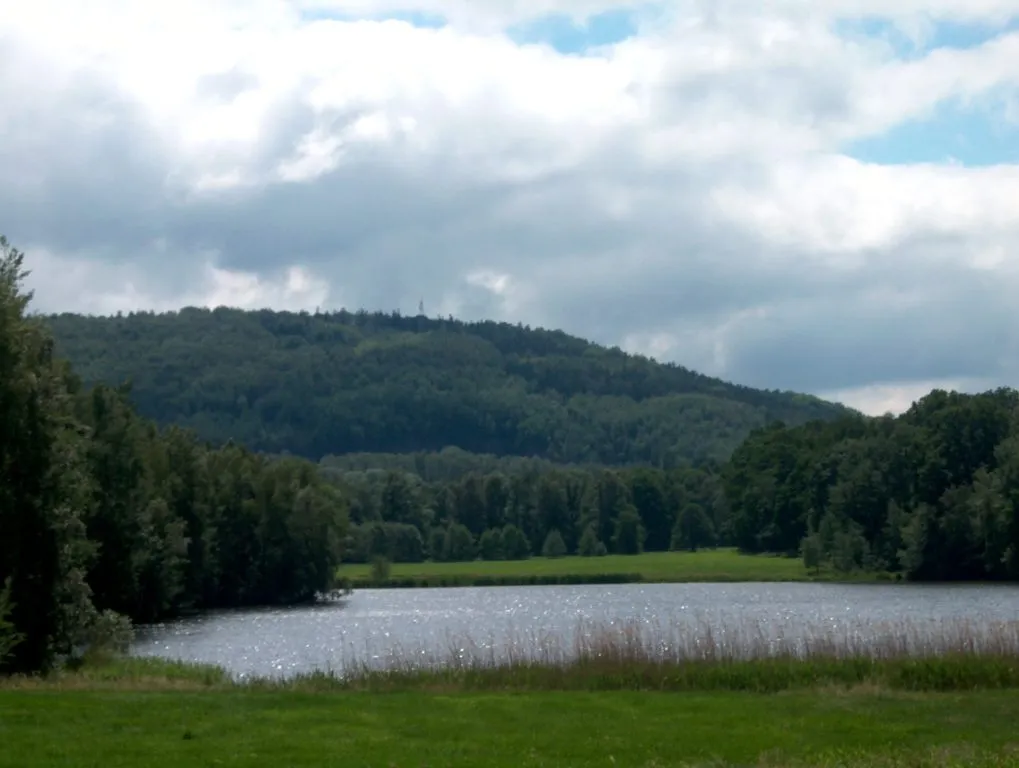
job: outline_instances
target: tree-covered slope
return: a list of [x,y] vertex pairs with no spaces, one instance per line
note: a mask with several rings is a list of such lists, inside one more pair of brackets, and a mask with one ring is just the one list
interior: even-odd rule
[[453,445],[478,454],[542,456],[555,461],[619,464],[642,462],[669,465],[709,458],[724,459],[752,429],[779,419],[793,425],[843,414],[846,409],[809,396],[740,387],[687,370],[596,345],[564,333],[491,322],[470,323],[367,312],[321,314],[188,308],[179,312],[103,317],[64,314],[48,318],[61,355],[67,357],[86,382],[132,383],[132,398],[142,414],[163,423],[189,427],[213,443],[233,439],[255,449],[318,458],[331,453],[435,451]]

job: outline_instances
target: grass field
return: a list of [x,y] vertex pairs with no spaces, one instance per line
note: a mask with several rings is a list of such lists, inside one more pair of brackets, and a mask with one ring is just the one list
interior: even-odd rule
[[[388,586],[438,586],[531,583],[582,583],[596,581],[686,582],[801,581],[832,578],[831,574],[823,573],[819,577],[807,571],[800,559],[782,557],[743,555],[730,548],[689,552],[658,552],[635,555],[611,555],[603,557],[570,557],[551,559],[538,557],[517,561],[498,561],[398,563],[392,565]],[[371,580],[371,566],[363,564],[342,565],[338,575],[355,586],[383,586]],[[859,577],[873,580],[873,575]]]
[[1019,766],[1019,735],[1015,729],[1019,700],[1015,691],[944,694],[903,694],[873,690],[803,691],[785,694],[588,692],[523,694],[317,693],[274,690],[146,691],[37,690],[0,690],[0,766],[84,768],[210,766],[372,766],[412,768],[447,766],[604,768],[682,766]]

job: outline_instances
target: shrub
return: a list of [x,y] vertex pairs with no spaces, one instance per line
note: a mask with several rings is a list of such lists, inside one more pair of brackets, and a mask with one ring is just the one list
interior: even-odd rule
[[372,559],[371,566],[371,576],[373,581],[377,583],[381,583],[389,580],[391,572],[391,562],[386,558],[381,556],[377,556]]

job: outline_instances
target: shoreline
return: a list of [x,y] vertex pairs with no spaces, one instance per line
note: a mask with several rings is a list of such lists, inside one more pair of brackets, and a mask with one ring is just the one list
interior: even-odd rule
[[669,624],[635,619],[621,622],[579,622],[572,633],[512,633],[500,641],[478,642],[471,635],[451,636],[446,646],[429,649],[403,646],[384,652],[369,649],[347,655],[337,646],[337,666],[272,676],[238,674],[213,664],[93,652],[46,678],[0,678],[0,687],[149,682],[155,685],[267,689],[356,690],[668,690],[746,690],[771,692],[823,685],[872,685],[898,690],[958,690],[976,688],[1019,688],[1019,620],[986,621],[957,619],[927,621],[857,622],[834,626],[824,620],[798,627],[794,633],[765,621],[741,621],[723,626],[677,622]]
[[344,579],[338,589],[417,589],[485,587],[610,585],[639,584],[649,585],[656,584],[824,584],[839,585],[893,584],[906,583],[892,575],[879,574],[831,575],[798,579],[777,577],[771,578],[752,578],[736,574],[729,576],[714,574],[702,576],[658,577],[648,578],[639,573],[619,574],[575,574],[566,573],[557,575],[542,574],[524,575],[496,575],[440,574],[411,577],[393,577],[383,580],[364,578]]
[[729,548],[691,552],[648,552],[636,555],[611,555],[600,557],[569,556],[560,558],[534,557],[522,560],[495,560],[489,561],[390,563],[385,576],[380,578],[367,563],[341,565],[336,571],[339,588],[364,589],[560,585],[723,583],[895,583],[902,580],[896,574],[873,572],[858,572],[841,573],[830,570],[808,571],[800,559],[770,555],[746,555]]
[[366,664],[351,667],[345,675],[320,671],[285,678],[237,678],[218,666],[157,659],[91,656],[78,666],[45,677],[0,679],[1,766],[90,768],[99,754],[108,764],[162,767],[199,764],[319,766],[326,754],[336,765],[458,765],[497,768],[526,766],[731,768],[753,765],[762,768],[998,768],[1019,764],[1014,725],[1019,677],[1019,621],[985,623],[945,620],[933,625],[903,622],[888,625],[880,639],[861,646],[852,631],[812,631],[802,656],[790,656],[791,640],[755,634],[751,623],[731,637],[706,631],[681,634],[656,628],[635,634],[635,625],[597,628],[580,643],[552,647],[528,646],[530,656],[491,661],[484,651],[465,645],[418,663],[407,655],[378,670]]

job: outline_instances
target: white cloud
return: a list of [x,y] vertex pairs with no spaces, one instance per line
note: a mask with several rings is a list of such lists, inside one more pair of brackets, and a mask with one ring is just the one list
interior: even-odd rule
[[[933,381],[1019,383],[1015,364],[1019,167],[871,166],[841,155],[845,143],[933,113],[939,102],[994,103],[1008,116],[1019,93],[1019,34],[1006,34],[966,50],[938,50],[904,62],[881,40],[838,36],[834,21],[874,14],[926,39],[937,21],[999,25],[1019,12],[1016,0],[905,0],[898,2],[700,0],[641,7],[639,35],[584,56],[563,55],[546,46],[513,44],[504,27],[556,11],[582,18],[617,7],[607,0],[411,0],[154,2],[4,3],[0,34],[0,159],[8,183],[0,188],[1,227],[34,261],[39,308],[106,311],[190,303],[311,308],[318,305],[416,309],[550,325],[755,385],[832,392],[879,410]],[[413,12],[439,14],[452,22],[443,29],[420,29],[402,21],[348,21],[308,16],[312,10],[358,16]]]
[[995,382],[984,380],[953,379],[881,384],[846,390],[838,390],[822,393],[824,397],[841,402],[862,412],[873,415],[898,414],[903,412],[934,389],[975,392],[996,388]]
[[[43,247],[33,247],[31,251],[31,269],[27,282],[28,289],[45,292],[44,301],[55,312],[64,307],[89,314],[106,314],[144,309],[170,311],[186,306],[228,306],[249,309],[271,308],[290,311],[311,310],[325,305],[330,289],[329,284],[301,265],[288,265],[276,270],[274,274],[264,275],[217,267],[212,254],[198,254],[199,265],[189,277],[188,285],[182,292],[169,296],[163,294],[158,280],[135,264],[111,264],[64,257],[50,252]],[[83,283],[92,286],[90,290],[81,292]]]

